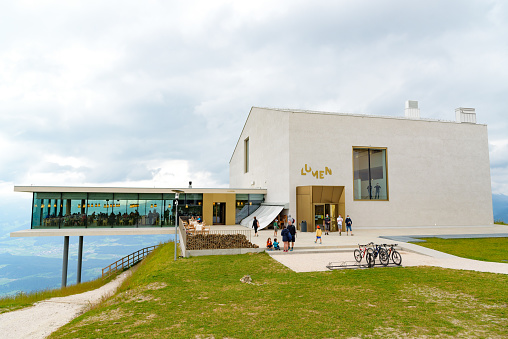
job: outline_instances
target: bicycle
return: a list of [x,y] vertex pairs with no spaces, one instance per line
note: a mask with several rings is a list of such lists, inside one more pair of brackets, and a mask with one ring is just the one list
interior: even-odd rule
[[389,259],[388,252],[380,245],[371,243],[370,242],[371,246],[367,251],[371,253],[372,253],[374,261],[375,263],[375,259],[379,257],[380,262],[383,266],[387,266],[389,263]]
[[393,248],[399,244],[383,244],[384,247],[387,253],[389,258],[391,258],[392,262],[395,264],[400,266],[402,261],[400,253],[396,250]]
[[364,245],[362,245],[358,244],[359,248],[354,250],[354,255],[356,262],[360,263],[364,257],[365,257],[367,264],[369,268],[374,266],[375,262],[374,258],[374,254],[369,251],[369,246],[374,245],[372,242],[371,243]]

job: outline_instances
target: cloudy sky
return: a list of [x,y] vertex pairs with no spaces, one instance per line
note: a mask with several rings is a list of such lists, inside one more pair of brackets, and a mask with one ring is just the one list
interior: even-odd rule
[[[290,108],[379,115],[403,116],[405,100],[418,100],[422,117],[454,121],[456,107],[476,107],[478,122],[488,124],[493,193],[508,194],[508,119],[506,110],[508,89],[508,4],[504,1],[473,0],[381,1],[210,1],[41,1],[20,0],[0,2],[0,213],[6,214],[21,206],[29,210],[30,195],[12,192],[14,185],[55,185],[185,187],[190,179],[196,187],[220,187],[228,185],[228,162],[251,106]],[[20,229],[13,220],[8,228]]]

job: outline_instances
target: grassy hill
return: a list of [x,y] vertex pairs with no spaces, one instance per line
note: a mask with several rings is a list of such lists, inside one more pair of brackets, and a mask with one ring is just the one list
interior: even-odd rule
[[[198,257],[173,261],[172,244],[160,246],[140,267],[115,296],[55,332],[50,338],[242,338],[293,337],[297,338],[356,337],[507,337],[506,319],[508,315],[508,276],[504,275],[426,267],[416,268],[384,268],[305,273],[295,273],[264,254]],[[253,284],[241,283],[240,279],[247,273],[253,278]]]

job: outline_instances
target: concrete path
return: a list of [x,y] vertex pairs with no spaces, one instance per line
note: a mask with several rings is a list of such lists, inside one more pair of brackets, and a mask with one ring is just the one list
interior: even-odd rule
[[[508,274],[508,264],[480,261],[462,258],[399,240],[411,240],[411,237],[434,236],[446,238],[472,238],[508,236],[508,226],[502,225],[487,225],[489,226],[459,227],[434,227],[436,226],[406,228],[402,227],[384,228],[354,229],[354,236],[346,236],[343,232],[341,237],[337,232],[322,236],[322,244],[314,243],[316,236],[312,233],[306,233],[298,232],[293,252],[272,251],[268,252],[273,258],[296,272],[326,271],[326,266],[330,263],[354,262],[353,250],[358,248],[358,244],[365,244],[372,242],[379,244],[388,243],[397,243],[401,253],[403,266],[433,266],[454,269],[470,270],[495,273]],[[253,237],[250,241],[264,248],[268,237],[273,240],[274,236],[273,230],[259,230],[259,237]],[[277,235],[280,242],[280,230]]]
[[63,297],[53,298],[36,303],[31,307],[15,311],[0,314],[0,338],[45,338],[62,326],[81,314],[90,306],[97,303],[113,294],[125,279],[132,274],[132,269],[121,274],[114,280],[103,286],[97,289],[79,294]]

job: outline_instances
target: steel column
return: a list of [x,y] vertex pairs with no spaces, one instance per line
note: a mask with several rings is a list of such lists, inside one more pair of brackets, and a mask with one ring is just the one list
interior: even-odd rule
[[79,236],[78,254],[77,271],[77,284],[81,283],[82,262],[83,244],[83,236]]
[[68,260],[69,240],[69,236],[64,236],[64,241],[63,256],[62,275],[62,287],[66,287],[67,281],[67,276]]

